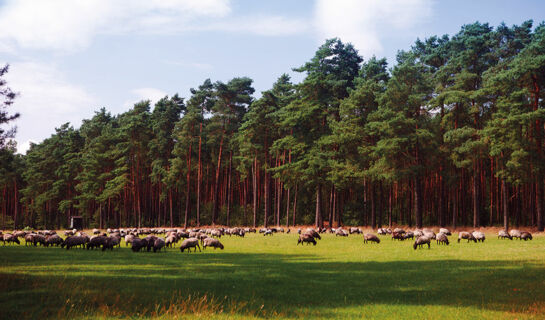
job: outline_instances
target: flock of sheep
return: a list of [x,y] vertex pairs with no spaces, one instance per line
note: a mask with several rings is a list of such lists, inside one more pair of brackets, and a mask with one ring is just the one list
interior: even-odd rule
[[[78,247],[90,250],[100,248],[104,251],[121,245],[121,240],[124,239],[126,246],[131,246],[132,252],[151,251],[155,252],[164,251],[166,247],[175,247],[181,240],[180,251],[194,252],[209,247],[224,249],[224,245],[218,240],[225,235],[243,237],[248,233],[257,233],[255,228],[216,228],[194,229],[129,228],[127,229],[107,229],[105,233],[97,229],[92,229],[92,236],[82,231],[72,230],[64,231],[64,240],[56,231],[44,230],[31,232],[27,231],[15,231],[11,233],[0,233],[0,239],[4,244],[11,243],[21,244],[20,239],[25,240],[25,245],[57,246],[68,249]],[[426,229],[405,230],[400,228],[379,228],[377,235],[391,235],[391,239],[402,241],[409,239],[414,240],[413,249],[421,248],[427,245],[429,249],[433,239],[439,244],[449,245],[449,238],[451,232],[445,228],[440,228],[437,234],[432,230]],[[328,232],[345,238],[350,234],[363,234],[363,243],[371,242],[380,243],[380,238],[374,233],[364,233],[360,228],[352,227],[347,230],[340,228],[331,228],[296,230],[299,235],[297,245],[305,243],[316,245],[321,238],[320,234]],[[528,232],[514,229],[508,232],[504,230],[499,231],[498,239],[507,239],[532,240],[532,234]],[[458,233],[458,243],[463,239],[468,241],[485,242],[485,233],[478,231],[468,232],[462,231]],[[258,231],[265,236],[271,236],[275,233],[290,233],[291,229],[277,228],[262,228]]]

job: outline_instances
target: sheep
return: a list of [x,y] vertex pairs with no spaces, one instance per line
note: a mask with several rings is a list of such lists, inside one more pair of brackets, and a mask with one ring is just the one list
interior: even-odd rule
[[13,242],[19,244],[20,244],[20,242],[18,238],[13,234],[4,234],[2,239],[5,245],[6,242],[11,243],[9,242]]
[[[104,251],[107,249],[113,250],[113,249],[116,244],[116,237],[107,237],[105,241],[102,245],[102,251]],[[117,243],[118,245],[118,242]]]
[[196,249],[193,250],[196,252],[197,248],[201,251],[199,244],[199,240],[196,238],[188,238],[183,241],[180,248],[181,252],[182,252],[186,249],[190,252],[192,247]]
[[449,241],[446,233],[441,233],[440,231],[440,233],[436,235],[436,240],[437,244],[444,244],[449,245]]
[[207,247],[214,247],[214,249],[219,248],[223,251],[224,247],[222,243],[217,239],[213,238],[208,238],[203,240],[203,249],[205,249]]
[[25,241],[25,246],[29,245],[27,244],[32,244],[34,243],[33,239],[36,234],[32,233],[25,235],[24,239]]
[[420,237],[424,235],[422,230],[418,229],[415,229],[414,232],[414,237],[416,238]]
[[299,236],[297,244],[297,245],[301,244],[306,243],[307,245],[311,243],[315,246],[317,242],[316,241],[312,235],[308,233],[305,233],[300,235]]
[[404,239],[414,239],[414,233],[412,231],[408,231],[403,235]]
[[439,233],[442,233],[446,235],[450,236],[451,234],[450,230],[446,228],[440,228]]
[[321,237],[318,232],[317,232],[313,229],[312,228],[308,228],[304,233],[304,234],[308,234],[312,236],[312,237],[316,239],[321,240]]
[[459,244],[461,239],[465,239],[469,240],[466,242],[473,241],[476,243],[477,243],[477,241],[475,237],[474,237],[472,233],[461,231],[463,232],[459,232],[458,241]]
[[171,235],[167,237],[165,241],[165,245],[168,247],[171,247],[177,243],[178,241],[177,237],[173,235]]
[[272,236],[273,234],[272,230],[268,229],[267,230],[263,232],[264,237],[265,236],[270,235]]
[[428,245],[428,249],[430,249],[430,238],[429,238],[425,236],[421,236],[417,238],[416,239],[413,245],[414,250],[416,250],[418,246],[419,247],[421,248],[426,244]]
[[153,251],[154,253],[161,250],[164,246],[165,248],[165,240],[164,240],[161,238],[156,238],[153,245]]
[[96,235],[100,234],[100,230],[99,230],[95,228],[95,229],[92,230],[92,233]]
[[533,238],[531,233],[523,231],[520,238],[522,240],[532,240]]
[[[213,238],[214,237],[220,238],[222,234],[221,233],[219,230],[211,230],[210,234]],[[231,230],[229,230],[229,235],[231,235]]]
[[302,230],[301,228],[298,228],[297,231],[298,234],[301,234]]
[[[234,234],[241,237],[244,237],[246,232],[245,231],[244,229],[242,229],[238,230],[238,233]],[[289,229],[288,230],[289,232]]]
[[356,233],[358,234],[362,234],[362,230],[358,228],[354,227],[352,227],[349,229],[349,233],[352,234]]
[[335,235],[338,236],[348,237],[348,234],[344,229],[340,228],[336,230]]
[[79,246],[85,246],[85,245],[89,240],[88,238],[80,236],[70,236],[65,239],[65,240],[61,245],[62,248],[66,247],[67,251],[68,250],[72,247]]
[[474,238],[475,238],[477,242],[484,242],[485,240],[485,234],[481,232],[477,231],[474,231],[472,234]]
[[129,234],[125,236],[125,241],[127,247],[135,238],[135,236],[131,234]]
[[403,233],[394,231],[392,234],[392,240],[401,240],[401,241],[405,240],[404,234]]
[[405,233],[405,230],[401,228],[396,228],[392,231],[395,233],[401,233],[401,234]]
[[112,246],[120,246],[121,237],[119,233],[115,233],[109,237],[111,240]]
[[90,240],[86,245],[87,250],[96,248],[100,248],[102,246],[107,242],[108,237],[100,235],[98,236],[93,236]]
[[147,246],[147,241],[145,241],[142,239],[138,238],[134,238],[131,242],[132,247],[131,248],[132,251],[135,252],[139,252],[142,248]]
[[364,243],[368,243],[369,241],[377,243],[377,244],[380,243],[380,239],[374,234],[368,233],[364,235]]
[[153,247],[154,243],[157,238],[156,236],[150,235],[144,238],[144,241],[145,239],[147,246],[146,244],[146,248],[149,253],[150,251]]
[[386,235],[387,233],[387,231],[383,228],[379,228],[377,231],[378,234],[381,235]]
[[34,246],[37,246],[37,244],[40,244],[44,246],[45,244],[46,239],[45,236],[39,234],[35,234],[32,239],[32,244],[33,242]]
[[504,230],[500,230],[498,233],[498,239],[507,239],[505,238],[512,240],[512,238],[509,234],[509,233]]
[[425,236],[431,239],[436,239],[436,234],[432,231],[428,229],[424,229],[423,232],[423,236]]
[[518,238],[520,241],[522,234],[522,232],[520,230],[514,229],[510,231],[509,230],[509,235],[513,238]]
[[58,246],[62,244],[63,240],[59,235],[55,234],[47,237],[45,241],[45,246],[47,247],[50,245],[54,245]]
[[286,234],[289,234],[291,231],[292,230],[288,228],[286,232]]

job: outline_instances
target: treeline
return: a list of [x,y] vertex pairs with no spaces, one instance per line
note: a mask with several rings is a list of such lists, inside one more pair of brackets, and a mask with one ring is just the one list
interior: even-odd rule
[[242,77],[225,82],[205,80],[186,100],[177,95],[163,98],[152,107],[148,101],[142,101],[123,114],[113,115],[103,108],[77,130],[66,123],[42,143],[32,145],[26,156],[16,155],[14,145],[2,149],[0,181],[2,228],[27,226],[53,228],[67,227],[71,216],[82,215],[89,227],[147,226],[197,226],[205,224],[245,225],[313,224],[317,226],[351,224],[377,226],[394,224],[455,226],[529,225],[543,230],[544,141],[545,24],[534,28],[530,20],[518,26],[501,25],[495,28],[481,22],[463,26],[456,35],[417,40],[410,50],[398,52],[396,65],[389,69],[386,60],[374,58],[364,61],[352,46],[337,39],[327,40],[309,61],[294,70],[305,74],[304,80],[294,85],[285,74],[256,100],[251,79]]

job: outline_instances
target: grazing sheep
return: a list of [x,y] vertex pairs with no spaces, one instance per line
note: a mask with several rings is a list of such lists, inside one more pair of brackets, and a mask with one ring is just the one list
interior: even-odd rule
[[199,240],[196,238],[188,238],[183,241],[180,248],[181,252],[182,252],[186,249],[189,251],[187,252],[191,252],[190,248],[195,248],[194,250],[196,253],[197,248],[201,251],[199,244]]
[[121,237],[119,233],[116,233],[112,235],[111,234],[109,238],[111,239],[112,246],[116,246],[120,247],[120,245]]
[[135,236],[131,234],[129,234],[125,236],[125,241],[127,247],[135,238]]
[[20,244],[20,242],[17,237],[13,234],[4,234],[2,239],[5,246],[6,242],[10,243],[11,242],[13,242],[19,244]]
[[[216,237],[220,238],[222,234],[221,233],[219,230],[211,230],[210,234],[212,237]],[[230,229],[229,231],[229,235],[231,235],[232,234]]]
[[100,235],[99,236],[95,236],[91,237],[89,242],[86,245],[87,250],[97,248],[99,248],[105,244],[106,244],[108,237]]
[[449,241],[446,233],[440,233],[436,235],[436,238],[437,244],[444,244],[449,245]]
[[430,238],[429,238],[425,236],[421,236],[417,238],[416,239],[413,245],[414,250],[416,250],[418,246],[419,247],[421,248],[426,244],[428,245],[428,249],[430,249]]
[[531,233],[524,231],[523,231],[520,238],[522,240],[532,240],[533,238]]
[[378,234],[381,235],[386,235],[387,233],[386,229],[382,228],[379,228],[377,231]]
[[356,234],[361,234],[363,233],[361,229],[355,227],[351,227],[349,230],[349,233],[351,234],[358,233]]
[[267,230],[263,232],[263,234],[264,236],[269,235],[273,236],[271,235],[273,235],[273,231],[271,229],[267,229]]
[[46,240],[45,236],[38,234],[37,234],[33,236],[32,241],[33,245],[36,246],[38,245],[36,244],[42,244],[40,245],[45,246],[45,242]]
[[392,234],[392,240],[401,240],[401,241],[405,240],[404,234],[403,233],[394,231]]
[[477,231],[474,231],[472,234],[474,238],[475,238],[477,242],[484,242],[485,240],[485,234],[481,232]]
[[432,231],[428,229],[424,229],[423,232],[423,236],[428,237],[430,239],[436,239],[436,234]]
[[177,237],[173,235],[171,235],[167,237],[165,241],[165,245],[168,247],[171,247],[177,243],[178,241]]
[[498,239],[508,239],[512,240],[512,238],[509,234],[509,233],[504,230],[500,230],[498,233]]
[[147,241],[145,241],[142,239],[138,238],[134,238],[131,242],[132,247],[131,248],[132,251],[135,252],[139,252],[142,248],[147,246]]
[[369,241],[377,243],[377,244],[380,243],[380,239],[374,234],[368,233],[364,235],[364,243],[368,243]]
[[222,243],[217,239],[213,238],[208,238],[203,240],[203,249],[205,249],[207,247],[214,247],[214,249],[219,248],[223,251],[224,247]]
[[147,245],[146,248],[149,253],[153,247],[154,243],[157,238],[156,236],[150,235],[148,237],[147,235],[144,239],[146,242]]
[[439,233],[442,233],[447,235],[450,236],[451,234],[450,230],[446,228],[440,228]]
[[404,239],[414,239],[414,233],[412,231],[408,231],[403,235]]
[[343,229],[342,228],[338,228],[335,233],[336,236],[339,236],[348,237],[348,233]]
[[55,234],[47,237],[45,241],[45,246],[47,247],[50,245],[54,245],[58,246],[62,244],[63,240],[59,235]]
[[458,241],[459,244],[461,239],[465,239],[469,240],[466,242],[473,241],[476,243],[477,243],[477,241],[473,235],[472,233],[461,231],[463,232],[459,232]]
[[420,237],[424,235],[423,231],[418,229],[415,229],[414,232],[414,237],[416,238]]
[[153,245],[153,251],[154,253],[161,250],[164,246],[165,248],[165,240],[164,240],[161,238],[156,238]]
[[89,240],[87,237],[77,236],[70,236],[65,239],[65,240],[61,245],[62,248],[66,247],[67,251],[68,250],[73,247],[77,246],[81,246],[84,247],[85,245]]
[[513,238],[519,238],[517,239],[521,240],[522,234],[522,232],[520,230],[514,229],[510,231],[509,230],[509,235]]
[[312,237],[316,239],[321,240],[321,237],[318,232],[315,232],[317,231],[311,228],[309,228],[303,233],[311,235]]
[[32,233],[25,235],[24,239],[25,241],[25,246],[29,245],[27,244],[32,244],[34,243],[33,239],[36,234]]
[[100,230],[99,230],[95,228],[95,229],[92,230],[92,233],[96,235],[100,234]]
[[405,230],[401,228],[395,228],[393,231],[393,233],[401,233],[401,234],[405,233]]
[[311,243],[314,245],[316,245],[316,241],[313,236],[307,233],[299,235],[299,239],[298,240],[297,245],[304,243],[308,244],[307,245]]

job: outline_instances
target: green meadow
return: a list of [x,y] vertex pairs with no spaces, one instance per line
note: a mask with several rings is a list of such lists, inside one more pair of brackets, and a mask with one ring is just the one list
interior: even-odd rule
[[432,244],[431,249],[412,250],[412,241],[392,241],[389,236],[381,236],[381,244],[364,244],[362,235],[352,235],[346,238],[325,234],[317,245],[296,245],[298,234],[275,234],[269,238],[256,233],[243,238],[225,236],[220,239],[225,246],[224,250],[207,249],[196,253],[181,253],[178,246],[161,253],[145,252],[135,253],[123,244],[112,251],[31,247],[12,245],[0,246],[0,317],[4,319],[187,319],[197,318],[238,319],[269,318],[344,319],[545,319],[545,236],[535,236],[533,241],[499,240],[490,232],[485,243],[456,243],[457,233],[450,237],[451,244],[447,246]]

